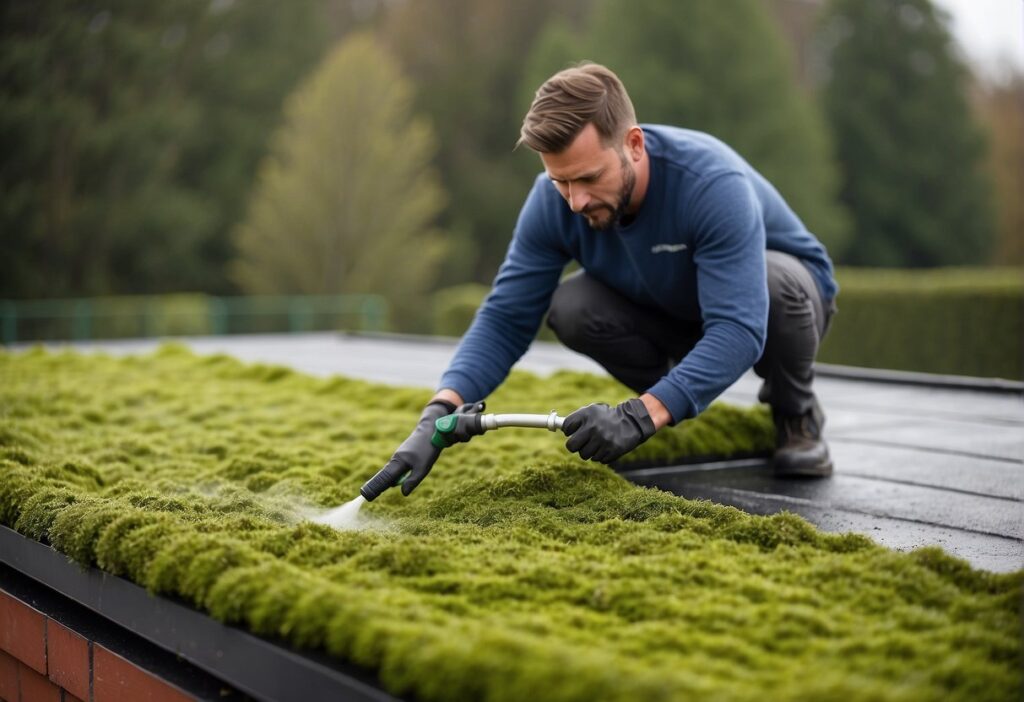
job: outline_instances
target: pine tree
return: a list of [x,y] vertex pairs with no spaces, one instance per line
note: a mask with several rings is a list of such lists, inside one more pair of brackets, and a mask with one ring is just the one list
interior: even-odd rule
[[998,203],[998,226],[991,258],[992,264],[1024,266],[1024,156],[1024,74],[1016,69],[994,84],[981,87],[979,100],[981,115],[988,127],[991,141],[990,158],[990,172]]
[[798,89],[784,43],[765,6],[758,0],[720,0],[716,2],[679,3],[672,0],[599,0],[583,43],[589,53],[583,57],[605,64],[619,75],[632,97],[639,121],[670,124],[709,132],[732,146],[774,184],[809,228],[821,238],[833,255],[840,254],[847,241],[848,217],[838,202],[838,177],[825,124],[811,99]]
[[965,95],[966,71],[956,58],[944,16],[927,0],[832,0],[822,27],[820,39],[830,52],[831,75],[824,90],[824,104],[836,138],[844,180],[841,194],[855,221],[856,238],[843,261],[855,265],[906,266],[960,265],[988,261],[993,231],[993,217],[990,188],[983,172],[984,143],[971,115]]
[[444,203],[444,194],[429,164],[435,152],[435,138],[429,124],[412,116],[412,88],[393,58],[369,34],[355,34],[339,45],[287,102],[285,123],[274,137],[271,152],[261,166],[246,220],[234,235],[239,255],[233,266],[234,277],[243,289],[252,293],[379,293],[397,297],[418,293],[430,285],[444,249],[432,224]]
[[240,216],[255,167],[278,120],[282,98],[327,46],[329,32],[321,18],[322,1],[231,0],[170,0],[154,3],[114,0],[93,6],[72,0],[5,3],[0,8],[0,148],[4,159],[0,174],[0,297],[38,297],[191,290],[224,291],[227,232]]
[[448,283],[473,279],[490,283],[505,253],[517,215],[532,181],[522,175],[524,161],[535,167],[535,156],[513,148],[518,137],[520,122],[530,102],[521,103],[519,89],[526,50],[551,16],[565,17],[583,12],[590,0],[562,0],[556,4],[544,0],[432,0],[428,2],[391,3],[393,9],[382,24],[379,35],[397,57],[417,88],[416,107],[431,118],[439,137],[438,165],[452,201],[443,216],[445,228],[454,243],[446,258],[443,274]]

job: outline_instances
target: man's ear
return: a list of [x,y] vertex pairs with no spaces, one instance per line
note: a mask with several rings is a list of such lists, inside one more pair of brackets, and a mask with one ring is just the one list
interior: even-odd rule
[[634,125],[627,130],[624,139],[624,145],[625,153],[627,153],[633,162],[638,162],[644,154],[644,134],[642,130],[639,126]]

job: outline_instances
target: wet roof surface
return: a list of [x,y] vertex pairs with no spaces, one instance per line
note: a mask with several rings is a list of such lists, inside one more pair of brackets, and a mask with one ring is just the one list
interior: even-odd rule
[[[815,387],[827,416],[825,432],[835,463],[835,476],[820,481],[775,479],[762,461],[738,461],[714,465],[659,468],[623,473],[635,482],[672,491],[685,497],[709,499],[763,515],[789,509],[828,531],[852,531],[865,534],[882,544],[900,550],[935,544],[985,570],[1008,571],[1024,567],[1024,396],[1020,393],[926,387],[819,376]],[[316,376],[339,374],[392,384],[433,387],[447,363],[456,343],[450,339],[319,334],[205,337],[180,340],[199,353],[225,352],[244,361],[282,364]],[[595,363],[558,345],[537,341],[516,367],[544,375],[563,368],[602,373]],[[77,343],[77,348],[119,354],[148,352],[161,342],[154,340]],[[749,372],[722,396],[725,401],[746,405],[755,403],[759,380]],[[546,411],[550,408],[512,408],[518,411]]]

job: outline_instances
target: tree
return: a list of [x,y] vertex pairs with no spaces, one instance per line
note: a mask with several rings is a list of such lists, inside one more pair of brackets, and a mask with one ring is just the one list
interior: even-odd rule
[[706,131],[727,142],[775,185],[807,226],[825,242],[833,255],[841,252],[847,240],[847,215],[838,203],[838,177],[825,124],[811,100],[797,87],[780,33],[761,0],[726,0],[680,4],[671,0],[600,0],[582,42],[587,53],[582,56],[609,66],[620,76],[631,96],[640,122],[659,122]]
[[842,199],[855,217],[856,241],[842,261],[857,265],[904,266],[961,265],[988,261],[993,231],[993,216],[990,188],[984,174],[984,142],[970,112],[965,93],[967,72],[955,57],[946,17],[927,0],[832,0],[822,27],[822,42],[830,54],[831,75],[824,89],[824,105],[838,144],[838,152],[843,171]]
[[1024,266],[1024,156],[1024,73],[1018,71],[1007,71],[1006,77],[987,85],[979,86],[978,107],[990,134],[991,144],[989,165],[998,204],[997,234],[991,258],[993,264]]
[[33,3],[8,2],[0,10],[0,150],[5,155],[0,178],[0,297],[39,297],[192,290],[224,291],[228,230],[240,217],[256,165],[279,115],[282,98],[321,55],[338,25],[325,20],[327,0],[247,0],[170,0],[154,3],[113,0],[94,6],[70,0],[47,0]]
[[442,274],[447,284],[471,279],[490,283],[507,249],[516,217],[530,186],[530,177],[522,177],[525,162],[533,174],[539,170],[535,155],[514,149],[521,120],[530,104],[520,99],[519,87],[525,52],[549,18],[575,16],[584,12],[591,0],[565,0],[556,4],[542,0],[433,0],[429,2],[394,3],[392,11],[381,24],[380,35],[416,85],[417,107],[431,117],[439,136],[438,168],[452,197],[442,219],[452,243]]
[[443,251],[441,239],[431,225],[444,204],[443,190],[429,164],[436,148],[432,128],[423,120],[412,117],[412,88],[395,61],[371,35],[360,33],[345,40],[289,99],[285,109],[285,122],[274,137],[270,153],[261,165],[246,219],[234,235],[239,255],[232,267],[234,278],[245,291],[253,293],[384,293],[395,298],[414,294],[429,287]]
[[[523,106],[523,115],[532,103],[538,89],[544,81],[558,71],[576,63],[589,54],[585,48],[581,24],[573,24],[563,18],[552,18],[540,32],[522,66],[518,103]],[[524,148],[531,158],[521,160],[524,178],[532,174],[536,175],[541,169],[541,164],[536,154]]]

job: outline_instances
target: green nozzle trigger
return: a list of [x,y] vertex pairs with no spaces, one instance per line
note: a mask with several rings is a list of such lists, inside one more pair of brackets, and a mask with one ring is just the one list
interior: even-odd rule
[[410,476],[412,471],[406,471],[395,483],[396,486],[401,486]]
[[439,418],[435,422],[435,431],[432,436],[431,441],[432,445],[439,449],[447,448],[451,444],[446,435],[454,431],[457,426],[459,416],[455,414],[452,414]]

